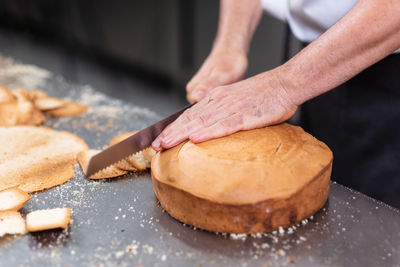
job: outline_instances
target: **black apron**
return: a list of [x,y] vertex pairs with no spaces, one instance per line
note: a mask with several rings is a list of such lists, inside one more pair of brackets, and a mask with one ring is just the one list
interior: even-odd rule
[[303,104],[301,115],[301,126],[308,132],[327,144],[332,150],[334,155],[332,180],[361,192],[396,207],[400,208],[400,54],[393,54],[372,66],[342,85],[322,95]]

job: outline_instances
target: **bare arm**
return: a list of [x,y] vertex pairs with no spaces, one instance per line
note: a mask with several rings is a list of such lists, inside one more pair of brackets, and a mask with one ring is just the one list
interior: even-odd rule
[[232,83],[242,79],[247,69],[247,53],[251,39],[262,14],[262,9],[260,0],[221,0],[218,30],[211,53],[205,61],[201,68],[187,85],[187,97],[190,102],[199,102],[208,92],[216,87]]
[[392,0],[361,0],[345,17],[288,62],[279,68],[278,73],[286,89],[291,96],[292,101],[298,105],[312,98],[330,90],[343,83],[371,65],[382,59],[400,47],[400,1]]
[[262,9],[260,0],[221,0],[220,9],[220,15],[217,35],[215,40],[214,49],[230,49],[239,50],[242,52],[247,53],[250,41],[261,17]]
[[272,70],[233,84],[216,88],[204,99],[182,115],[179,119],[168,127],[153,143],[153,147],[158,150],[173,147],[188,138],[194,142],[201,142],[214,138],[228,135],[237,131],[261,127],[281,122],[292,116],[299,105],[312,98],[330,90],[354,76],[364,69],[380,60],[400,47],[400,1],[392,0],[361,0],[346,16],[314,42],[285,64]]

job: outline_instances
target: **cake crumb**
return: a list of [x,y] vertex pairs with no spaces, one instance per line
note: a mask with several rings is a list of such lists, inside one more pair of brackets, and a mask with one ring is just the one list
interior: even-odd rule
[[286,254],[284,250],[280,249],[279,248],[278,253],[280,256],[285,256]]
[[243,233],[244,234],[237,234],[231,233],[230,236],[231,239],[236,240],[242,240],[244,241],[246,239],[247,235]]
[[279,226],[278,230],[280,235],[284,234],[285,232],[285,231],[282,226]]
[[115,256],[117,259],[123,256],[124,255],[124,251],[117,251],[115,254]]

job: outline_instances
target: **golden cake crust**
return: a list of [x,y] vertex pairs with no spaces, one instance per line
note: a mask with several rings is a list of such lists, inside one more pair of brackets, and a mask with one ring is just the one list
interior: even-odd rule
[[326,145],[305,132],[301,128],[285,124],[236,133],[230,136],[196,144],[185,142],[174,148],[157,154],[152,161],[152,175],[155,192],[162,206],[176,219],[203,229],[220,232],[249,233],[270,231],[280,226],[287,227],[313,214],[322,207],[328,197],[332,162],[332,153]]

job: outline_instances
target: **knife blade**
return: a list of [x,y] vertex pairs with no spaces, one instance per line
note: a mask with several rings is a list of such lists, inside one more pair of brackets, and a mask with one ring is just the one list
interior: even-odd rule
[[86,172],[86,176],[89,177],[103,169],[125,158],[146,148],[150,146],[155,139],[167,126],[178,118],[186,109],[187,109],[194,105],[192,104],[175,113],[160,121],[144,129],[122,141],[110,147],[99,153],[94,156],[89,160]]

